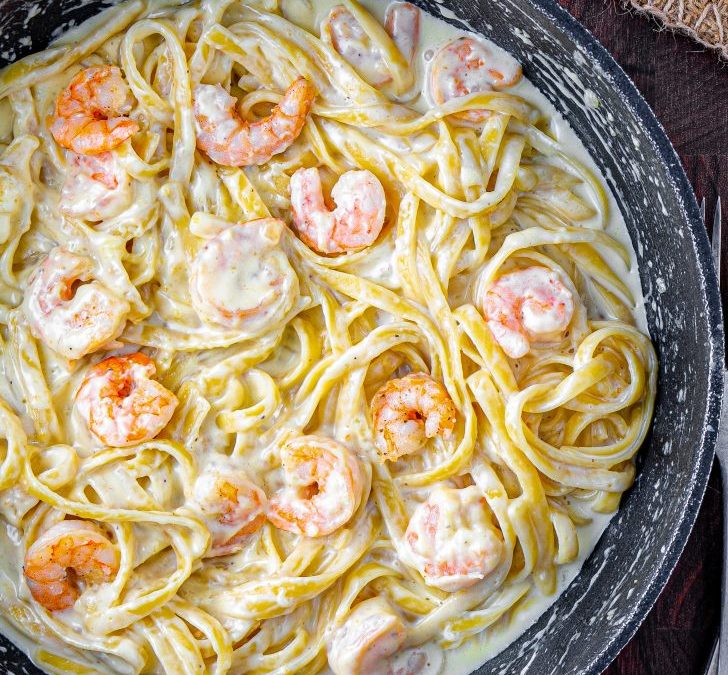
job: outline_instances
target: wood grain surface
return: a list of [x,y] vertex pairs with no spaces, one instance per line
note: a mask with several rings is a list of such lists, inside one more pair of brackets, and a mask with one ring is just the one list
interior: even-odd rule
[[[723,234],[728,236],[728,111],[728,65],[686,37],[663,30],[651,19],[629,12],[612,0],[558,0],[566,8],[601,41],[635,83],[655,112],[679,154],[699,200],[705,197],[708,205],[708,222],[712,224],[713,206],[718,195],[723,197]],[[719,622],[720,575],[722,549],[720,481],[715,466],[697,523],[679,563],[661,596],[639,631],[608,670],[608,675],[692,675],[704,672]]]

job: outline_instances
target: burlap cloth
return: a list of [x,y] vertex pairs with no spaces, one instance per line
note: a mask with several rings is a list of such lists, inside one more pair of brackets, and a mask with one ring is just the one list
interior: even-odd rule
[[666,26],[685,32],[702,44],[706,46],[720,51],[723,57],[728,59],[728,0],[709,1],[705,0],[625,0],[638,10],[649,13],[659,18]]

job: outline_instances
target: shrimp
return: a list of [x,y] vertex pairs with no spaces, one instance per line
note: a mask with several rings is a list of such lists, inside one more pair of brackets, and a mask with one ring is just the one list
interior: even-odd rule
[[139,125],[127,116],[133,106],[133,98],[121,71],[117,66],[106,65],[86,68],[78,73],[58,97],[50,130],[56,141],[63,147],[79,154],[92,155],[112,150],[139,131]]
[[77,359],[98,349],[110,346],[123,330],[130,307],[128,302],[110,289],[94,279],[94,263],[90,258],[72,253],[58,246],[52,250],[31,277],[24,300],[23,309],[33,334],[59,354],[69,359]]
[[379,88],[390,82],[393,78],[383,55],[353,15],[343,5],[336,5],[331,10],[327,18],[322,22],[321,31],[322,39],[333,47],[363,78],[367,82],[373,86]]
[[370,171],[348,171],[341,176],[330,194],[337,207],[330,212],[325,203],[318,169],[298,169],[292,177],[290,183],[293,220],[301,239],[312,249],[324,255],[359,250],[374,243],[382,230],[385,216],[386,197],[380,181]]
[[301,76],[291,84],[279,104],[274,107],[269,117],[252,123],[242,119],[236,109],[237,100],[219,85],[197,85],[193,93],[198,148],[207,154],[212,161],[225,166],[244,166],[265,164],[274,155],[284,152],[296,139],[302,131],[315,96],[315,90],[312,84]]
[[327,650],[329,665],[335,675],[388,675],[391,671],[387,659],[398,651],[406,638],[406,628],[400,615],[394,611],[386,600],[380,597],[375,597],[359,603],[351,611],[341,626],[334,631],[328,643]]
[[134,353],[123,356],[110,357],[98,363],[90,369],[75,396],[75,408],[93,435],[103,444],[113,447],[126,447],[152,439],[168,424],[178,403],[175,395],[151,377],[157,372],[154,362],[143,353]]
[[318,537],[330,534],[348,522],[358,507],[363,493],[363,470],[357,457],[344,446],[331,439],[314,436],[304,436],[288,442],[280,451],[284,472],[288,485],[270,499],[268,519],[279,529],[311,537]]
[[[518,83],[522,76],[521,66],[514,58],[504,52],[498,51],[474,37],[460,37],[444,45],[436,54],[432,60],[429,79],[430,95],[435,104],[441,105],[452,99],[476,93],[505,89]],[[482,122],[491,113],[481,110],[474,110],[461,113],[457,116],[474,123]]]
[[412,373],[402,378],[389,381],[378,390],[371,402],[371,412],[375,433],[375,442],[382,461],[396,461],[399,457],[416,452],[424,446],[427,439],[439,435],[449,439],[457,420],[457,411],[447,391],[442,384],[423,373]]
[[454,592],[468,587],[487,577],[501,562],[505,550],[502,536],[492,523],[485,499],[477,487],[471,486],[463,489],[439,487],[434,489],[426,500],[415,509],[405,533],[405,547],[411,563],[421,572],[427,584],[448,592]]
[[78,580],[89,584],[97,584],[110,581],[119,570],[119,556],[117,548],[94,522],[80,520],[64,520],[47,529],[26,551],[24,563],[24,575],[32,597],[49,611],[59,611],[72,607],[80,594]]
[[556,273],[545,267],[533,266],[503,275],[487,288],[483,304],[483,312],[493,336],[510,358],[521,358],[530,351],[530,343],[537,340],[546,341],[558,339],[571,322],[574,310],[574,303],[571,291],[565,286]]
[[189,280],[192,303],[199,316],[205,321],[235,329],[245,328],[250,333],[260,333],[292,308],[299,289],[298,279],[285,254],[278,246],[285,224],[280,220],[268,218],[231,226],[210,240],[200,251],[193,262]]
[[60,204],[61,211],[66,215],[92,221],[101,221],[116,216],[130,206],[132,201],[131,181],[127,172],[120,166],[113,153],[107,152],[96,155],[81,155],[69,152],[69,170],[62,188]]
[[256,532],[265,524],[267,500],[265,493],[250,481],[243,469],[232,459],[221,457],[208,465],[196,480],[193,489],[194,506],[200,511],[211,533],[211,547],[206,557],[226,555],[242,549],[246,536]]
[[[332,8],[328,16],[322,24],[321,31],[322,39],[333,47],[368,83],[379,89],[393,80],[389,64],[385,56],[363,27],[350,11],[340,4]],[[388,7],[385,19],[385,29],[407,61],[411,63],[419,36],[419,10],[413,4],[397,2]]]
[[412,63],[419,42],[420,26],[420,9],[409,2],[394,2],[387,8],[385,16],[385,29],[392,39],[400,52],[408,62]]

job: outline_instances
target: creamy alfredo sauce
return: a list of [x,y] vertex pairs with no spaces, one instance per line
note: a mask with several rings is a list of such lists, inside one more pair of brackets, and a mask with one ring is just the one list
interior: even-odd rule
[[[469,673],[500,652],[527,630],[556,599],[576,576],[610,521],[611,515],[594,514],[591,524],[578,527],[579,555],[574,562],[558,567],[558,589],[554,595],[542,596],[534,586],[527,598],[489,629],[454,650],[443,651],[433,644],[427,645],[427,664],[421,672],[430,675],[441,673],[456,675]],[[599,176],[596,166],[570,127],[547,100],[527,79],[523,78],[511,91],[534,104],[550,121],[551,132],[568,154],[582,163]],[[424,92],[429,65],[438,48],[456,36],[468,34],[423,12],[421,19],[421,34],[414,58],[419,84],[414,91]],[[5,606],[19,607],[16,575],[23,562],[17,532],[12,525],[7,525],[4,531],[0,531],[0,601]],[[630,272],[622,278],[637,301],[633,312],[638,328],[647,334],[643,302],[635,257],[626,228],[613,195],[608,193],[610,212],[607,232],[629,250],[631,258]],[[286,18],[318,35],[320,22],[335,4],[335,0],[313,0],[313,10],[306,0],[280,0],[280,6]],[[45,626],[36,623],[38,631],[33,641],[13,628],[5,618],[0,618],[2,630],[32,658],[50,644],[55,653],[72,655],[77,661],[78,655],[49,633]],[[395,273],[391,259],[393,251],[381,246],[379,259],[372,256],[365,263],[370,274],[376,270],[385,286]],[[96,672],[125,671],[125,664],[113,657],[86,653],[87,662]],[[388,3],[381,0],[362,0],[362,4],[375,16],[383,21]],[[13,498],[19,502],[25,498],[21,493],[10,490],[3,495],[2,511],[7,513],[13,510]],[[423,93],[407,103],[423,110],[431,105]],[[412,653],[405,651],[396,659],[395,668],[407,665]],[[614,262],[614,254],[607,250],[600,250],[609,263]],[[582,197],[590,199],[586,189],[582,189]],[[592,312],[598,316],[599,308],[591,307]],[[248,291],[255,297],[256,288]]]

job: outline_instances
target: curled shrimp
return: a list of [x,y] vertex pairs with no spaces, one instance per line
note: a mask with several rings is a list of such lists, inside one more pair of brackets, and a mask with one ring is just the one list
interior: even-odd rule
[[[452,99],[476,93],[505,89],[516,84],[522,77],[521,65],[507,53],[497,51],[480,40],[470,36],[456,38],[445,45],[436,53],[431,62],[429,83],[430,87],[430,96],[435,104],[441,105]],[[488,111],[473,110],[461,113],[457,116],[475,123],[481,122],[489,115]]]
[[54,138],[61,146],[79,154],[93,155],[112,150],[139,131],[139,125],[127,116],[132,109],[133,101],[129,88],[120,69],[116,66],[105,65],[86,68],[78,73],[57,98],[54,115],[50,129]]
[[69,216],[94,221],[99,221],[114,217],[130,206],[132,199],[132,194],[130,177],[110,151],[96,155],[84,155],[69,153],[67,174],[61,193],[60,207],[62,212]]
[[314,436],[304,436],[288,442],[281,450],[281,458],[287,486],[271,498],[268,514],[269,520],[279,529],[311,537],[320,537],[331,533],[348,522],[358,507],[363,494],[363,470],[357,457],[344,446],[331,439]]
[[483,302],[483,313],[496,340],[510,358],[520,358],[529,353],[532,341],[550,341],[559,338],[571,321],[574,310],[573,295],[554,271],[544,267],[533,266],[503,275],[487,288]]
[[52,250],[31,277],[23,305],[24,311],[33,334],[59,354],[70,359],[77,359],[98,349],[111,345],[123,330],[130,307],[127,301],[99,282],[94,279],[94,263],[90,258],[72,253],[58,246]]
[[343,5],[335,5],[321,25],[322,39],[333,47],[363,78],[367,82],[373,86],[379,88],[391,81],[392,77],[389,67],[383,55],[357,20]]
[[108,358],[96,364],[90,369],[75,396],[75,407],[93,435],[103,444],[113,447],[125,447],[152,439],[166,426],[172,416],[178,401],[174,394],[152,378],[156,371],[155,363],[143,353],[133,353],[128,355]]
[[64,520],[47,529],[26,551],[24,562],[24,575],[32,597],[49,611],[60,611],[72,606],[80,595],[79,581],[89,584],[97,584],[110,581],[116,574],[119,568],[119,556],[117,548],[95,523],[81,520]]
[[485,498],[476,486],[461,489],[438,487],[431,492],[427,500],[416,508],[410,520],[405,535],[405,546],[411,561],[423,576],[427,584],[451,593],[468,587],[487,577],[499,564],[503,558],[504,548],[502,536],[492,523]]
[[233,459],[221,457],[209,464],[196,480],[193,489],[194,506],[202,513],[211,535],[211,546],[207,556],[211,557],[229,554],[241,549],[244,544],[246,536],[256,532],[265,524],[267,500],[265,493],[250,480],[244,470]]
[[[344,5],[335,5],[320,27],[322,40],[331,45],[360,75],[364,80],[376,88],[380,88],[392,81],[393,77],[388,57],[353,14]],[[412,61],[419,37],[419,9],[409,3],[396,2],[391,4],[387,9],[384,28],[402,55],[408,62]]]
[[406,628],[400,615],[394,611],[387,601],[379,596],[358,603],[351,611],[344,621],[333,633],[327,647],[329,666],[335,675],[385,675],[391,672],[386,661],[400,649],[406,637]]
[[390,380],[377,391],[371,402],[371,412],[375,434],[375,442],[382,460],[396,461],[401,456],[416,452],[422,448],[428,439],[438,435],[447,438],[451,435],[457,420],[457,411],[447,391],[442,384],[424,373],[412,373],[402,378]]
[[198,148],[207,154],[209,158],[218,164],[226,166],[244,166],[265,164],[276,154],[284,152],[296,139],[302,131],[315,96],[313,85],[303,77],[299,77],[289,87],[279,104],[274,107],[269,117],[252,123],[242,119],[236,109],[237,100],[219,85],[197,85],[193,93]]
[[322,38],[332,46],[367,82],[376,87],[380,87],[392,80],[391,74],[382,54],[373,44],[370,38],[359,23],[349,11],[341,4],[333,7],[321,27]]
[[235,329],[243,329],[251,333],[260,333],[290,310],[298,293],[298,279],[285,254],[278,245],[285,224],[277,219],[267,218],[229,227],[207,242],[193,261],[189,280],[192,303],[199,316],[206,321]]
[[337,207],[331,212],[325,203],[318,169],[298,169],[291,179],[290,184],[293,221],[301,239],[311,248],[320,253],[329,254],[360,250],[375,242],[383,227],[385,215],[386,197],[380,181],[370,171],[348,171],[339,178],[330,195]]

